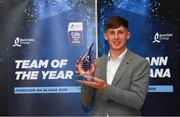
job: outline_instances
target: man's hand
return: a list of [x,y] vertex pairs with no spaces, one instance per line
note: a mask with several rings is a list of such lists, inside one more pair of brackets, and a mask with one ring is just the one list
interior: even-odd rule
[[88,70],[84,70],[83,65],[83,60],[86,58],[81,57],[78,61],[77,59],[76,69],[76,73],[87,78],[89,80],[91,80],[94,75],[95,70],[96,66],[96,64],[94,62],[90,64],[90,68]]
[[93,78],[94,81],[92,83],[92,81],[78,80],[79,83],[90,87],[95,88],[101,91],[104,91],[106,87],[106,84],[104,80],[94,77]]

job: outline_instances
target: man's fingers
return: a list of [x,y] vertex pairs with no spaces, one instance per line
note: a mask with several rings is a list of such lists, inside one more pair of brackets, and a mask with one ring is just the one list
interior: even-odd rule
[[77,70],[74,72],[77,74],[79,74],[79,71]]
[[76,63],[79,63],[79,60],[76,60]]
[[95,88],[97,84],[96,83],[96,82],[87,81],[83,80],[79,81],[77,81],[81,84],[82,84]]
[[93,80],[98,83],[103,83],[104,81],[104,80],[94,77],[93,76]]
[[95,72],[95,64],[93,62],[90,66],[90,71]]
[[95,61],[94,63],[95,67],[97,67],[97,63]]
[[76,80],[76,82],[81,83],[81,80]]
[[93,80],[96,82],[100,81],[99,80],[98,78],[94,77],[93,76]]

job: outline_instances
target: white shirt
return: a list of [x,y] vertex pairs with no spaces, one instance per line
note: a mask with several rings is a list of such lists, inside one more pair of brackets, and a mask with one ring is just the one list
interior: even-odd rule
[[107,71],[107,84],[111,85],[114,78],[116,72],[119,66],[122,61],[122,58],[123,60],[125,53],[126,55],[127,49],[128,48],[126,48],[123,53],[121,53],[118,57],[113,60],[111,60],[111,56],[109,51],[108,56]]

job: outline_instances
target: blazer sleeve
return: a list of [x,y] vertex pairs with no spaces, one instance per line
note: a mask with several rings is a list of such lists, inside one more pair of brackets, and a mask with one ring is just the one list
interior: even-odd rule
[[[93,104],[95,96],[95,92],[96,90],[94,88],[83,85],[81,87],[81,102],[84,107],[87,108],[89,107]],[[97,59],[93,62],[97,63],[98,62]],[[86,80],[86,78],[82,78],[85,80]]]
[[140,110],[144,102],[146,94],[147,94],[148,86],[149,82],[150,70],[150,66],[148,61],[146,60],[144,60],[137,65],[136,66],[132,75],[131,83],[130,86],[130,90],[126,90],[115,86],[107,85],[107,86],[103,94],[102,100],[111,100],[115,103],[118,103],[131,107],[135,109]]
[[94,101],[95,89],[84,85],[82,85],[81,88],[81,99],[82,105],[86,108],[90,107],[93,103]]

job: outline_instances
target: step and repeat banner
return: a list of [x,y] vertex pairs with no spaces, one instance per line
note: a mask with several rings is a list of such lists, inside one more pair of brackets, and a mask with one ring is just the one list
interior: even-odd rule
[[[0,53],[0,61],[1,67],[0,84],[6,83],[2,90],[6,89],[7,93],[4,97],[5,101],[0,104],[6,111],[6,115],[74,115],[87,115],[88,113],[81,108],[80,95],[80,84],[76,82],[75,64],[77,59],[82,56],[92,43],[95,43],[95,33],[96,29],[95,18],[95,1],[86,1],[78,0],[74,1],[68,0],[24,0],[18,1],[13,0],[7,1],[1,1],[8,7],[3,7],[1,13],[0,46],[1,46]],[[94,47],[94,56],[95,54],[95,45]],[[6,108],[1,105],[7,105]]]
[[180,96],[180,81],[179,79],[180,75],[179,71],[180,67],[179,65],[180,55],[180,41],[179,37],[180,31],[180,15],[178,12],[180,1],[176,0],[171,1],[163,0],[115,0],[100,0],[98,6],[98,17],[99,49],[99,56],[103,55],[108,53],[108,47],[107,42],[104,41],[103,34],[104,24],[106,20],[110,17],[115,15],[119,15],[125,17],[129,22],[129,29],[131,33],[131,37],[128,43],[128,48],[138,54],[146,58],[150,63],[151,68],[150,71],[150,84],[148,92],[147,98],[143,107],[142,111],[143,115],[180,115],[180,109],[175,106],[180,104],[179,100]]
[[[177,107],[180,103],[178,100],[180,97],[180,82],[179,78],[180,74],[178,69],[180,69],[179,61],[180,57],[180,41],[179,37],[180,31],[180,16],[178,12],[180,2],[177,0],[170,1],[160,0],[76,0],[1,0],[0,3],[0,86],[0,115],[31,115],[64,116],[80,115],[82,116],[91,115],[92,109],[88,110],[82,107],[80,100],[80,85],[75,81],[76,77],[75,68],[76,60],[83,55],[92,43],[96,44],[96,28],[98,28],[98,48],[93,47],[94,55],[95,58],[97,48],[99,57],[108,53],[108,47],[107,42],[103,39],[104,25],[105,21],[110,17],[114,15],[119,15],[128,19],[130,25],[129,29],[131,33],[131,38],[128,43],[129,49],[144,57],[150,62],[151,70],[150,84],[147,97],[142,110],[142,115],[180,115],[180,111]],[[95,23],[98,19],[98,24]]]

